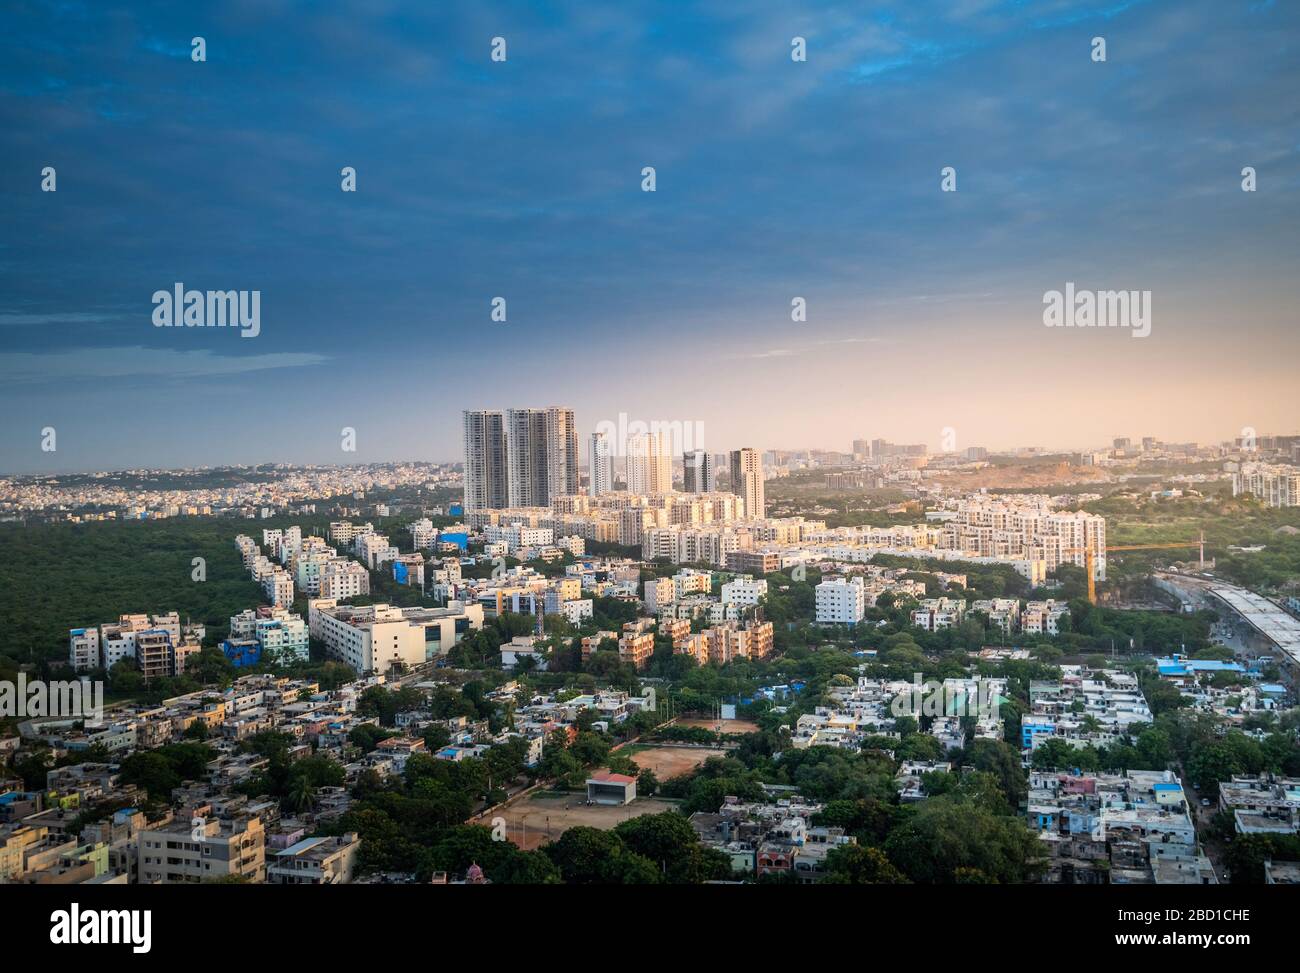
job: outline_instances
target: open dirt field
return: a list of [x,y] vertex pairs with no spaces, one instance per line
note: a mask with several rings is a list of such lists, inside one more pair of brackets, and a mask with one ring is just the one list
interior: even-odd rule
[[651,770],[660,782],[689,772],[705,762],[709,757],[726,755],[727,751],[714,748],[700,748],[666,747],[649,744],[625,749],[626,754],[631,757],[642,770]]
[[756,723],[746,720],[723,720],[703,718],[685,718],[677,720],[677,725],[688,727],[697,727],[727,734],[744,734],[758,732],[759,728]]
[[628,806],[585,806],[585,794],[577,793],[557,795],[553,792],[540,791],[498,812],[506,819],[508,840],[525,850],[535,849],[547,841],[557,839],[565,830],[579,825],[609,830],[622,821],[645,814],[656,814],[675,808],[677,803],[656,798],[638,798]]

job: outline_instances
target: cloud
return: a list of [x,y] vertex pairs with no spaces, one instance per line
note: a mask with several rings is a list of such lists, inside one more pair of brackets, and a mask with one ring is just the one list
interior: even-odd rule
[[106,348],[82,348],[59,352],[13,353],[0,355],[0,381],[16,384],[34,384],[44,382],[62,382],[74,377],[80,379],[113,379],[135,377],[149,377],[179,379],[234,376],[260,371],[317,366],[329,361],[328,357],[317,353],[287,352],[235,356],[215,354],[204,349],[188,351],[139,347]]
[[0,327],[16,326],[66,325],[103,323],[119,320],[123,315],[119,313],[105,312],[51,312],[39,313],[17,312],[0,312]]

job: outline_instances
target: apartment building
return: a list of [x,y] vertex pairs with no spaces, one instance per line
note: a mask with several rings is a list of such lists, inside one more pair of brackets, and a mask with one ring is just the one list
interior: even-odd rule
[[753,607],[768,595],[768,582],[764,579],[755,580],[746,574],[722,585],[721,590],[721,600],[723,604],[734,604],[744,607]]
[[1232,475],[1233,496],[1251,494],[1269,506],[1277,508],[1300,506],[1300,469],[1294,466],[1246,463]]
[[292,605],[294,592],[292,576],[282,568],[278,566],[261,580],[265,599],[271,604],[278,607],[287,607]]
[[676,587],[671,577],[661,577],[644,581],[644,600],[647,612],[651,614],[657,614],[665,607],[671,604],[677,598]]
[[356,832],[348,832],[341,836],[306,838],[272,854],[267,863],[266,880],[269,885],[307,885],[346,884],[352,881],[361,847],[361,840]]
[[760,452],[749,447],[731,451],[730,455],[731,491],[744,500],[745,517],[751,519],[760,519],[766,516],[763,470]]
[[1020,628],[1023,633],[1029,635],[1037,634],[1058,635],[1060,630],[1059,622],[1062,617],[1068,614],[1069,609],[1066,603],[1050,599],[1042,601],[1029,601],[1020,614]]
[[724,563],[728,570],[745,574],[761,576],[779,571],[781,567],[781,558],[779,553],[771,550],[742,550],[738,548],[725,553],[724,561],[715,563]]
[[639,670],[647,665],[654,652],[654,621],[650,619],[640,619],[634,622],[625,623],[618,641],[618,650],[621,661],[631,664]]
[[71,629],[69,633],[69,663],[79,670],[101,667],[108,669],[125,659],[132,659],[148,680],[160,675],[173,676],[184,673],[185,660],[199,650],[205,633],[203,625],[182,625],[177,612],[151,616],[144,614],[122,615],[116,623],[106,623],[94,628]]
[[370,591],[370,574],[362,564],[346,559],[340,558],[327,563],[320,580],[320,598],[331,600],[343,600],[362,595],[368,595]]
[[100,643],[99,629],[93,628],[76,628],[69,631],[69,663],[75,671],[81,671],[98,668],[101,664]]
[[610,437],[605,431],[592,432],[589,442],[588,457],[589,478],[588,491],[590,496],[597,497],[613,490],[614,482],[613,462],[614,446]]
[[507,438],[504,412],[497,410],[463,411],[465,456],[464,473],[464,507],[466,511],[503,508],[509,505],[507,462]]
[[400,553],[396,547],[391,544],[387,536],[375,533],[358,536],[354,542],[354,547],[357,557],[372,571],[378,570],[386,563],[396,559]]
[[565,408],[549,407],[508,409],[505,415],[507,488],[509,506],[550,506],[552,496],[578,494],[577,436],[573,410]]
[[712,456],[701,448],[684,453],[683,458],[684,480],[684,492],[691,494],[712,493],[715,488],[715,481]]
[[864,587],[860,578],[849,579],[840,577],[822,581],[815,589],[815,618],[818,623],[855,624],[863,619],[865,612],[865,600]]
[[482,629],[484,614],[482,604],[453,601],[443,608],[399,608],[383,604],[357,607],[340,605],[330,598],[309,600],[309,628],[311,635],[323,641],[329,654],[349,664],[360,673],[385,672],[395,664],[409,667],[421,664],[447,652],[471,630]]
[[210,806],[180,816],[162,827],[141,832],[138,837],[138,863],[140,884],[168,884],[199,883],[206,879],[241,876],[254,883],[262,883],[266,877],[265,850],[265,831],[259,817],[240,817],[224,820],[213,815]]
[[628,490],[631,494],[652,495],[669,493],[672,489],[672,456],[667,436],[658,431],[639,435],[632,435],[627,438],[626,475]]

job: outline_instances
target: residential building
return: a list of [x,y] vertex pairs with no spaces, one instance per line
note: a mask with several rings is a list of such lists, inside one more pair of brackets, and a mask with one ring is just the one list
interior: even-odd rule
[[821,581],[815,588],[815,620],[819,623],[856,624],[863,619],[865,612],[865,594],[864,587],[859,578],[851,579],[839,577]]
[[507,409],[505,418],[506,440],[508,505],[516,507],[548,507],[556,496],[578,494],[577,436],[573,410],[565,408],[537,408]]
[[710,493],[715,490],[713,463],[712,458],[708,452],[702,449],[696,449],[683,454],[684,486],[684,492],[693,494]]
[[588,460],[589,475],[588,492],[590,496],[595,497],[611,492],[614,486],[613,463],[614,446],[609,435],[601,430],[592,433],[589,441]]
[[464,477],[464,507],[466,511],[482,509],[494,509],[508,507],[507,438],[504,412],[484,410],[463,412],[465,454]]
[[730,455],[731,491],[743,499],[745,517],[749,519],[759,519],[765,517],[765,501],[763,471],[761,455],[756,449],[746,447],[732,451]]
[[309,885],[346,884],[352,881],[360,851],[361,841],[356,832],[349,832],[340,836],[305,838],[274,854],[268,860],[265,879],[269,885]]

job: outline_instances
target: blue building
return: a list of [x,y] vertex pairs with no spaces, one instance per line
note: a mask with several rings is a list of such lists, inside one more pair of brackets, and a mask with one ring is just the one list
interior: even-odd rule
[[254,666],[260,662],[262,650],[261,642],[255,639],[226,639],[220,645],[222,652],[236,668]]
[[1175,656],[1168,658],[1160,658],[1156,660],[1160,676],[1186,676],[1202,673],[1230,672],[1241,674],[1246,673],[1244,667],[1235,662],[1225,662],[1217,660],[1198,660]]

